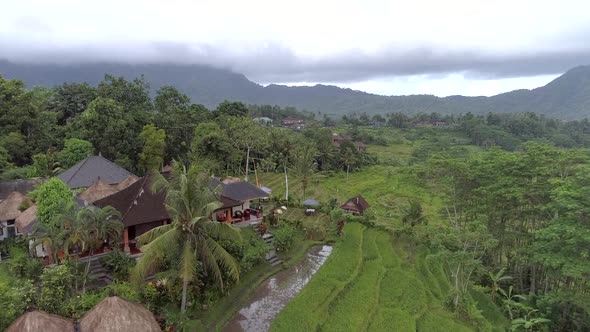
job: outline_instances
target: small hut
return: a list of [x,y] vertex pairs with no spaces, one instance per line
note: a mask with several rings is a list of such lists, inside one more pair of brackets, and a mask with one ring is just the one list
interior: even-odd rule
[[115,189],[118,191],[120,191],[128,187],[140,179],[140,178],[134,175],[130,175],[124,180],[120,183],[116,185]]
[[363,215],[366,209],[368,209],[370,206],[366,200],[360,195],[357,196],[350,199],[340,206],[341,209],[348,213],[352,213],[354,215]]
[[37,332],[41,331],[46,332],[74,332],[75,330],[73,321],[59,316],[36,310],[25,313],[15,320],[8,328],[5,332]]
[[88,203],[92,203],[96,201],[109,196],[119,191],[114,187],[101,180],[100,176],[93,184],[78,195],[82,199]]
[[25,234],[31,233],[37,219],[36,212],[37,214],[37,206],[38,205],[34,204],[21,213],[15,220],[16,227],[18,232]]
[[100,302],[92,309],[85,314],[79,321],[79,332],[117,332],[121,331],[130,332],[160,332],[161,330],[159,325],[150,311],[140,304],[132,303],[116,296],[106,298]]
[[15,219],[22,214],[22,210],[28,208],[32,204],[29,199],[19,192],[14,191],[7,198],[0,203],[0,240],[13,237],[16,235]]

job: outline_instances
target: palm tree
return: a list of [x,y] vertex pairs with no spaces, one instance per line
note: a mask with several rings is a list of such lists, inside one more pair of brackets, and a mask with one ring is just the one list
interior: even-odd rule
[[79,210],[73,209],[69,209],[60,216],[60,227],[61,231],[57,237],[66,256],[66,258],[70,258],[70,253],[73,248],[79,249],[79,252],[83,252],[90,241],[90,231],[83,219],[78,217]]
[[89,231],[89,235],[95,244],[103,241],[104,240],[116,240],[120,238],[124,227],[121,221],[121,215],[115,208],[108,206],[101,208],[89,206],[80,210],[77,215],[77,218],[81,220],[87,227]]
[[305,143],[301,143],[296,151],[292,160],[292,169],[295,174],[301,179],[302,189],[302,199],[305,200],[306,198],[306,190],[309,183],[315,176],[317,173],[317,164],[315,158],[317,154],[317,150],[313,144]]
[[62,229],[55,223],[44,224],[40,222],[37,222],[33,229],[34,247],[41,244],[46,251],[49,258],[50,263],[57,261],[57,252],[60,245],[58,241],[58,237]]
[[500,282],[512,279],[512,277],[507,275],[503,275],[506,269],[505,267],[499,270],[496,274],[489,272],[488,273],[488,277],[490,278],[491,284],[491,301],[495,303],[496,294],[500,288],[499,286]]
[[509,286],[508,291],[503,290],[502,288],[498,288],[498,292],[500,292],[504,297],[503,302],[505,306],[507,312],[508,312],[510,320],[513,320],[513,311],[516,306],[518,308],[521,303],[517,302],[516,300],[526,301],[526,297],[522,295],[514,294],[513,291],[513,286]]
[[138,242],[144,254],[136,266],[135,272],[137,276],[143,277],[146,272],[153,271],[161,266],[166,261],[162,253],[174,253],[180,256],[179,274],[183,284],[181,311],[185,311],[188,286],[196,274],[198,262],[202,263],[205,273],[211,273],[222,290],[224,286],[223,276],[225,271],[227,276],[235,281],[239,280],[239,263],[219,244],[219,240],[241,241],[241,236],[238,230],[232,226],[225,223],[213,222],[209,217],[214,210],[219,208],[220,204],[214,191],[209,188],[210,179],[208,175],[195,166],[191,166],[188,170],[182,165],[174,163],[172,177],[169,181],[160,174],[156,174],[152,186],[153,190],[166,192],[166,206],[172,222],[169,224],[157,227],[145,233],[138,238]]

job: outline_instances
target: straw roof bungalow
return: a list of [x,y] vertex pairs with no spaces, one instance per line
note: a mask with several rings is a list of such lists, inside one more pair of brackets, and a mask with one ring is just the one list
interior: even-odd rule
[[23,204],[31,205],[31,201],[25,196],[19,192],[14,191],[7,198],[0,203],[0,221],[7,221],[15,219],[22,213],[20,209]]
[[40,331],[47,332],[75,332],[73,320],[68,319],[41,311],[31,311],[22,315],[13,322],[5,332],[36,332]]
[[27,234],[32,232],[33,227],[37,219],[36,212],[37,214],[37,206],[38,205],[34,204],[24,211],[17,217],[15,221],[16,227],[19,233]]
[[115,186],[116,191],[120,191],[128,187],[140,179],[140,178],[134,175],[130,175],[124,180]]
[[355,215],[363,215],[366,209],[370,207],[369,203],[360,195],[359,195],[350,199],[340,206],[340,208],[344,210],[346,212],[351,213]]
[[114,187],[108,184],[102,180],[101,181],[100,176],[93,184],[78,195],[80,198],[89,203],[92,203],[96,201],[109,196],[119,191]]
[[117,332],[121,331],[130,332],[160,332],[161,330],[159,325],[151,312],[142,305],[130,302],[116,296],[112,296],[104,299],[82,317],[79,321],[79,332]]

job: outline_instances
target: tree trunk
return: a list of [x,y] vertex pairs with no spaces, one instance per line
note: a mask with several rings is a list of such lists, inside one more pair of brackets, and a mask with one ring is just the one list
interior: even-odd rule
[[534,294],[535,296],[536,288],[536,268],[533,264],[532,268],[530,280],[530,290],[529,295],[533,296]]
[[288,183],[287,164],[286,161],[284,165],[285,181],[286,188],[285,193],[285,200],[288,201],[288,194],[289,190]]
[[182,298],[181,305],[181,313],[184,313],[186,309],[187,293],[188,289],[188,285],[189,281],[185,279],[183,282]]
[[248,145],[247,152],[246,166],[245,175],[245,181],[248,181],[249,162],[250,147]]
[[350,165],[347,165],[346,180],[347,183],[348,181],[349,175]]

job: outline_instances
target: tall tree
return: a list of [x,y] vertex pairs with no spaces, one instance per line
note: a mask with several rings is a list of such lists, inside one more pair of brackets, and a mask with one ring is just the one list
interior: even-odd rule
[[230,225],[213,221],[208,217],[220,204],[215,194],[209,187],[210,179],[208,175],[194,165],[187,170],[184,166],[175,163],[173,168],[172,177],[168,180],[159,174],[153,184],[153,190],[166,192],[166,206],[172,220],[171,224],[160,226],[149,231],[139,237],[138,242],[142,247],[144,253],[136,267],[136,273],[141,277],[147,272],[161,267],[165,260],[161,253],[176,253],[181,257],[178,268],[183,284],[181,311],[184,312],[186,308],[188,285],[196,276],[198,262],[200,262],[206,272],[211,274],[219,287],[223,288],[226,283],[225,277],[237,281],[239,277],[239,266],[235,258],[228,253],[218,241],[224,240],[241,242],[241,236],[238,230]]
[[80,161],[94,154],[94,148],[91,143],[85,140],[74,138],[65,140],[64,147],[59,154],[59,161],[62,168],[66,169],[74,165]]
[[140,138],[143,143],[143,147],[142,151],[139,155],[139,165],[142,170],[146,172],[157,171],[162,165],[164,161],[164,156],[166,145],[166,132],[162,129],[157,129],[153,124],[145,125],[143,130],[140,134]]
[[291,163],[291,167],[294,174],[300,178],[302,189],[302,199],[306,199],[306,190],[310,182],[317,173],[317,164],[315,158],[317,155],[317,150],[314,144],[306,141],[301,141],[295,150]]

